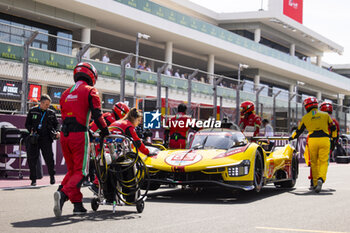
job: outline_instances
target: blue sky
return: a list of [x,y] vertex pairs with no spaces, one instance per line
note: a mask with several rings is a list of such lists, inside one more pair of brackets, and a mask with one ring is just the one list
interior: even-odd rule
[[[325,53],[323,59],[326,62],[330,64],[350,64],[350,7],[350,0],[304,0],[303,6],[303,25],[329,39],[344,47],[344,52],[342,56],[335,53]],[[232,12],[253,11],[257,11],[262,5],[264,10],[267,10],[268,0],[193,0],[189,0],[217,12]]]

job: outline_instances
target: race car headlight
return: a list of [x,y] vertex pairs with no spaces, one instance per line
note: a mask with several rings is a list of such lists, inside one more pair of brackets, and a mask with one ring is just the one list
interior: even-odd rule
[[250,161],[248,160],[243,160],[240,164],[233,166],[227,167],[227,171],[229,176],[231,177],[235,177],[247,175],[249,173],[250,165]]

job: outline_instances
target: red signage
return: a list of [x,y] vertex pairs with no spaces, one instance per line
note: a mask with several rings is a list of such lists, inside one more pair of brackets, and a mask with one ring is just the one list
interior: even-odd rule
[[41,86],[39,85],[30,84],[30,90],[29,88],[28,98],[29,100],[34,99],[38,100],[38,102],[41,96]]
[[302,24],[303,14],[303,0],[284,0],[283,5],[283,14],[293,19]]

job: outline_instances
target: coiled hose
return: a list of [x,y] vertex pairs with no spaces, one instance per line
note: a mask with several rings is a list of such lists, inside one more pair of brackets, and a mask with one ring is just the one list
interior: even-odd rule
[[[135,145],[136,152],[132,151],[127,152],[123,155],[118,157],[115,161],[108,165],[105,158],[103,141],[101,138],[100,145],[100,155],[99,159],[95,159],[95,164],[97,176],[99,180],[101,187],[105,187],[109,185],[113,188],[112,193],[117,195],[118,199],[128,205],[134,205],[146,198],[149,188],[149,175],[148,170],[143,160],[139,155],[137,147]],[[139,187],[143,187],[144,191],[142,195]],[[133,142],[132,138],[125,136],[129,141]]]

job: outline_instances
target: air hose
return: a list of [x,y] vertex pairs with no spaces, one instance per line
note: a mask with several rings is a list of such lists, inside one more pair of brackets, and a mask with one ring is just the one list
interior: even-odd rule
[[[134,144],[132,138],[124,135],[121,137],[113,139],[108,138],[100,141],[100,147],[99,156],[95,159],[96,171],[99,182],[104,191],[107,190],[113,194],[113,200],[117,195],[118,199],[128,205],[136,205],[139,201],[144,201],[147,195],[149,187],[149,175],[148,170],[143,160],[139,155],[137,147],[134,145],[135,151],[126,151],[125,148],[129,146],[122,143],[128,142],[130,144]],[[108,146],[110,155],[113,154],[114,158],[109,165],[107,161],[104,142],[111,143],[109,144],[114,146]],[[140,187],[147,187],[141,195]],[[124,149],[122,145],[121,147],[120,144],[124,145]]]

